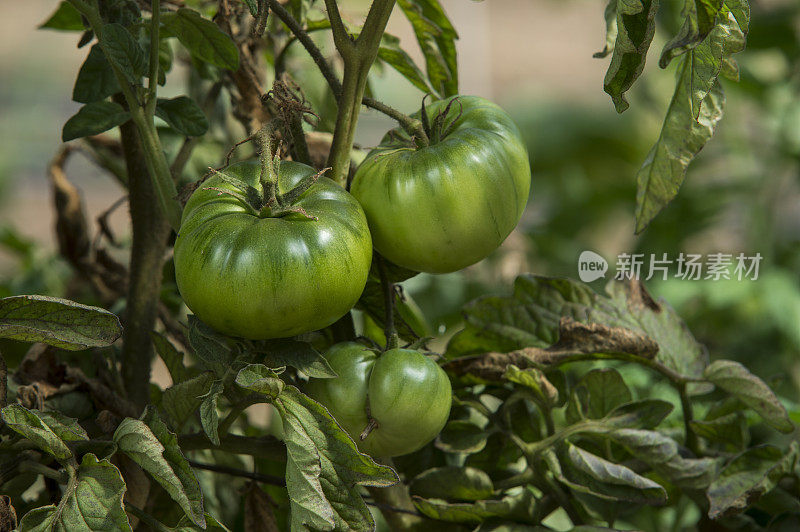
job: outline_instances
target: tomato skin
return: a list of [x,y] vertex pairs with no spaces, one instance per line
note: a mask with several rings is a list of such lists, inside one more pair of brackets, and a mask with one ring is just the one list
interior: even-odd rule
[[[174,250],[177,286],[186,304],[201,320],[222,333],[252,339],[288,337],[328,326],[350,310],[359,298],[367,279],[371,261],[371,238],[363,211],[353,196],[323,176],[300,196],[296,204],[317,220],[293,213],[277,218],[261,217],[241,200],[206,187],[231,190],[236,188],[214,175],[194,192],[184,208],[181,226]],[[303,163],[281,162],[278,181],[280,194],[289,191],[303,178],[317,172]],[[227,167],[225,173],[261,190],[259,182],[260,166],[257,161],[246,161]]]
[[[314,379],[308,385],[307,392],[327,408],[358,445],[360,450],[376,457],[389,457],[402,455],[418,450],[438,435],[448,419],[452,398],[452,389],[447,375],[434,361],[417,351],[406,349],[390,349],[378,357],[374,352],[357,343],[347,342],[332,347],[325,356],[331,366],[339,376],[332,379]],[[367,401],[371,417],[379,424],[363,441],[359,435],[368,424]]]
[[[447,125],[463,110],[451,133],[438,142],[419,149],[403,146],[398,139],[409,138],[399,129],[388,133],[379,147],[371,152],[358,168],[350,190],[364,207],[376,250],[395,264],[417,271],[440,273],[456,271],[485,258],[503,242],[520,220],[530,193],[531,172],[527,150],[518,129],[508,114],[492,102],[476,96],[457,96],[448,115]],[[432,120],[453,98],[431,103],[426,112]]]

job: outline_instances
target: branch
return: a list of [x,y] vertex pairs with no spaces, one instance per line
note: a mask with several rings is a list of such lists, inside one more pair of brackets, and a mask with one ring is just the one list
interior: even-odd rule
[[[343,23],[336,0],[325,0],[326,9],[331,26],[335,46],[343,58],[351,56],[355,52],[356,46]],[[376,0],[377,4],[381,0]]]
[[394,323],[394,307],[395,289],[394,284],[389,281],[383,257],[376,253],[375,254],[379,272],[382,290],[384,295],[385,319],[384,333],[386,338],[386,349],[392,349],[397,347],[399,339]]
[[204,433],[193,433],[179,436],[179,444],[182,450],[186,451],[210,449],[236,454],[246,455],[278,461],[285,461],[286,457],[285,445],[278,439],[270,436],[258,437],[247,437],[229,434],[220,437],[220,446],[215,446]]
[[213,464],[202,463],[192,460],[188,460],[189,464],[195,468],[238,477],[245,478],[259,482],[276,486],[285,487],[286,483],[285,478],[273,475],[264,474],[256,472],[252,472],[230,467]]
[[[342,92],[342,86],[328,62],[309,35],[283,6],[276,0],[268,0],[271,10],[289,29],[295,37],[304,47],[311,57],[326,80],[334,95],[338,101]],[[361,103],[366,106],[383,113],[397,121],[411,134],[422,140],[423,144],[428,144],[428,140],[421,121],[413,118],[373,98],[363,97]],[[288,47],[288,42],[278,59],[280,60]],[[276,65],[280,62],[276,59]]]

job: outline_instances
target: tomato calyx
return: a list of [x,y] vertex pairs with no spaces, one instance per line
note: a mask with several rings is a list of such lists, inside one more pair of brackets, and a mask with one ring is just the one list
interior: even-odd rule
[[[430,96],[430,92],[423,97],[420,111],[422,124],[429,141],[430,145],[436,144],[448,136],[455,128],[456,123],[463,113],[463,105],[459,97],[455,97],[450,100],[444,110],[436,114],[431,121],[428,114],[425,100]],[[458,114],[452,120],[448,120],[448,115],[450,114],[453,104],[457,102],[459,106]]]
[[300,206],[295,204],[301,197],[329,168],[325,168],[315,174],[305,177],[292,189],[282,194],[278,193],[278,177],[280,165],[280,148],[273,150],[274,139],[270,136],[268,140],[264,140],[260,156],[261,168],[259,179],[261,190],[221,171],[211,168],[210,170],[228,184],[232,186],[234,190],[223,189],[216,187],[205,187],[206,190],[214,190],[220,195],[225,194],[233,197],[250,208],[253,214],[261,218],[280,218],[294,213],[316,221],[317,217],[309,214]]

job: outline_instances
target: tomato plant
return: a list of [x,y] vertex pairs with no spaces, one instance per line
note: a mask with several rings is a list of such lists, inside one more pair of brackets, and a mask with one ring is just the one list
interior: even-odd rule
[[451,404],[451,384],[444,371],[433,361],[417,351],[406,349],[391,349],[377,356],[375,352],[359,344],[351,342],[334,345],[325,356],[338,378],[313,380],[307,388],[308,393],[326,407],[364,452],[377,457],[391,457],[410,453],[419,449],[437,436],[447,421]]
[[[761,284],[739,285],[730,276],[704,295],[729,313],[686,323],[659,294],[693,307],[701,289],[656,282],[654,296],[638,278],[619,268],[601,294],[591,284],[522,271],[521,263],[546,270],[585,242],[576,233],[610,227],[597,213],[610,210],[638,234],[676,197],[689,167],[725,113],[725,87],[748,91],[758,113],[745,112],[749,134],[783,154],[775,175],[798,171],[797,105],[800,7],[763,5],[755,43],[769,63],[738,65],[733,55],[743,50],[751,27],[747,0],[609,2],[605,11],[606,45],[596,57],[611,56],[603,84],[617,112],[631,105],[625,97],[643,72],[653,34],[662,33],[661,69],[674,63],[676,76],[648,77],[648,103],[664,94],[664,79],[674,84],[666,115],[648,155],[629,143],[634,133],[611,137],[599,111],[596,118],[571,108],[580,124],[596,119],[603,139],[584,133],[582,145],[572,129],[525,128],[523,113],[510,113],[484,97],[463,95],[459,68],[477,69],[476,61],[458,61],[458,32],[439,0],[374,0],[356,17],[357,2],[344,14],[336,0],[63,0],[41,28],[71,33],[83,56],[71,97],[81,107],[63,124],[62,144],[46,169],[55,200],[58,281],[30,283],[47,270],[36,248],[19,233],[0,230],[0,246],[24,262],[25,278],[0,283],[0,530],[796,530],[800,522],[800,406],[774,389],[785,384],[750,371],[709,332],[742,309],[775,327],[753,327],[740,349],[763,359],[782,348],[782,360],[796,358],[797,252],[768,244],[771,260],[782,261],[790,273],[771,271]],[[88,219],[78,187],[70,182],[72,155],[80,153],[109,176],[123,197],[97,216],[96,224]],[[635,177],[618,158],[604,159],[633,207],[630,218],[610,197],[572,184],[596,179],[596,153],[616,150],[641,163]],[[682,253],[680,242],[716,239],[705,229],[710,210],[704,204],[723,185],[685,191],[699,207],[669,210],[713,237],[655,241]],[[366,154],[355,142],[363,106],[396,121],[379,146]],[[700,168],[736,168],[727,187],[747,190],[748,165],[725,149],[706,153],[714,163]],[[521,237],[512,242],[524,260],[491,259],[461,275],[427,274],[456,272],[489,256],[521,224]],[[406,39],[385,32],[392,12],[405,15],[425,64],[417,65]],[[792,210],[760,216],[754,226],[790,228]],[[130,238],[108,222],[115,208],[128,202]],[[539,158],[534,216],[523,216],[531,197],[531,157]],[[792,180],[776,181],[768,194],[791,204]],[[374,77],[389,70],[409,84],[390,91]],[[559,167],[562,188],[551,187],[543,152]],[[735,120],[725,133],[739,152],[743,143]],[[515,275],[513,289],[502,290],[496,277]],[[527,47],[540,47],[538,30],[523,36]],[[606,274],[599,255],[588,264],[589,272]],[[423,102],[419,112],[407,116],[404,102]],[[516,66],[523,48],[502,51]],[[644,139],[651,125],[628,129]],[[691,332],[693,326],[708,340],[709,350]],[[549,233],[570,234],[547,243]]]
[[482,98],[471,96],[455,96],[426,106],[424,118],[429,145],[417,146],[402,129],[390,131],[379,147],[372,151],[358,169],[353,180],[351,191],[364,207],[377,250],[394,263],[416,271],[442,273],[459,270],[484,258],[501,244],[518,223],[529,197],[531,174],[527,150],[511,117],[495,104]]
[[[243,194],[263,196],[265,187],[261,184],[262,166],[258,161],[236,163],[225,170],[226,178],[216,175],[207,180],[188,200],[175,244],[175,265],[178,288],[187,306],[200,318],[222,333],[253,339],[287,337],[326,327],[349,311],[362,293],[370,267],[372,247],[364,213],[352,196],[325,177],[316,180],[303,191],[297,188],[317,173],[313,168],[296,162],[281,162],[277,176],[276,198],[285,198],[281,207],[263,200],[252,206]],[[238,190],[230,178],[242,181],[244,190]]]

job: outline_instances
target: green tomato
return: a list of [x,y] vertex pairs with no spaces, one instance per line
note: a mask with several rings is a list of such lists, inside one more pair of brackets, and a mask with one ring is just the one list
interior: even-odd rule
[[432,139],[431,145],[420,148],[408,146],[408,135],[399,130],[389,132],[379,147],[371,152],[357,170],[351,188],[352,193],[364,207],[376,250],[395,264],[417,271],[440,273],[456,271],[483,259],[499,246],[517,225],[525,208],[530,191],[531,173],[526,147],[516,126],[509,115],[492,102],[473,96],[460,96],[429,104],[426,114],[432,119],[455,98],[444,121],[444,137]]
[[[376,457],[392,457],[416,451],[437,436],[447,421],[451,405],[452,389],[447,375],[435,362],[418,351],[406,349],[391,349],[379,356],[371,350],[355,342],[345,342],[334,346],[324,355],[338,377],[330,379],[314,379],[308,384],[307,391],[310,396],[323,404],[357,444],[360,450]],[[360,436],[369,423],[367,409],[378,425],[361,441]]]
[[[195,191],[184,208],[181,226],[174,248],[177,286],[186,304],[201,320],[222,333],[252,339],[288,337],[328,326],[349,311],[359,298],[367,280],[372,254],[371,240],[363,210],[351,195],[327,178],[320,178],[296,200],[294,207],[301,207],[309,216],[293,212],[276,217],[256,212],[242,200],[209,188],[236,191],[235,186],[214,175]],[[316,173],[313,168],[296,162],[282,162],[279,167],[278,192],[282,194],[294,188],[302,179]],[[258,161],[246,161],[229,166],[224,173],[241,180],[260,191]]]

